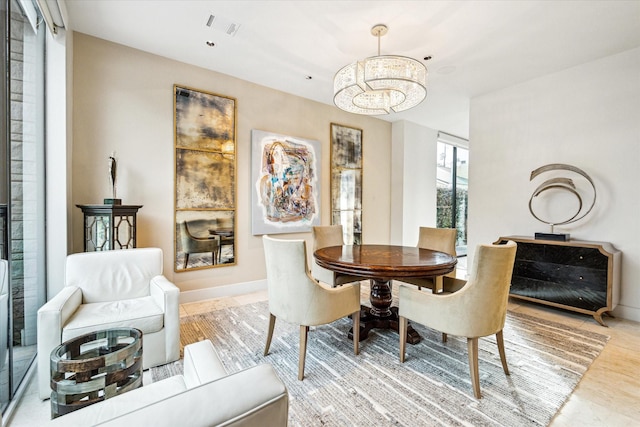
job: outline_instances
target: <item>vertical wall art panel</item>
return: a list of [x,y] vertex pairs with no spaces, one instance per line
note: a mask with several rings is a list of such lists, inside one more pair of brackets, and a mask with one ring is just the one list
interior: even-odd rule
[[341,224],[343,228],[343,239],[345,244],[360,244],[362,237],[362,130],[332,123],[330,127],[331,141],[331,200],[332,224]]
[[307,232],[311,230],[311,226],[320,224],[320,164],[321,154],[319,141],[281,135],[259,130],[252,130],[252,231],[254,235],[282,233]]
[[236,99],[175,85],[174,89],[175,119],[175,250],[174,268],[176,272],[235,264],[236,174]]

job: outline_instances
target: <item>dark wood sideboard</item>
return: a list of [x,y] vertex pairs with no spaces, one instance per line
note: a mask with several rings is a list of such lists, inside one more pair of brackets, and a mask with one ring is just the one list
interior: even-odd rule
[[621,252],[613,247],[612,243],[572,240],[566,241],[537,240],[531,237],[519,236],[504,236],[495,243],[504,244],[510,239],[518,244],[510,292],[511,297],[527,300],[578,312],[592,315],[597,322],[606,327],[601,315],[611,312],[617,305],[619,300],[621,261]]

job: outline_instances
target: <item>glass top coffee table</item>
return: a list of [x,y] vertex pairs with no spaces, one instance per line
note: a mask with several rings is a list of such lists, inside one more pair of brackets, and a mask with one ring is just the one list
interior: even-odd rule
[[89,333],[66,341],[52,351],[50,358],[51,380],[51,416],[55,418],[73,411],[134,389],[142,385],[142,332],[134,328],[113,328]]

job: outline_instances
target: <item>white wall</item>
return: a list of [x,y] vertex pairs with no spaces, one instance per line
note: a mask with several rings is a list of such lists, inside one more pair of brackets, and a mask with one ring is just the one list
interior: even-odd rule
[[73,51],[72,47],[73,33],[60,29],[55,38],[46,30],[46,138],[46,193],[47,295],[50,297],[57,294],[64,285],[64,277],[65,259],[72,247],[71,216],[67,213],[73,206],[71,199],[71,156],[72,152],[71,127],[72,103],[72,63]]
[[469,247],[473,249],[477,244],[493,242],[502,235],[532,235],[538,231],[549,232],[548,227],[534,219],[528,211],[528,200],[535,187],[529,180],[530,171],[549,163],[566,163],[579,167],[589,174],[595,182],[598,193],[597,203],[592,213],[582,221],[557,231],[570,233],[572,238],[596,241],[607,241],[623,252],[621,300],[615,314],[640,322],[640,201],[638,187],[640,180],[640,48],[622,53],[549,75],[509,88],[474,98],[471,103],[470,130]]
[[[224,75],[81,34],[74,33],[73,134],[73,204],[101,203],[102,199],[110,195],[107,164],[108,155],[115,150],[118,158],[118,196],[126,204],[144,204],[138,215],[138,247],[158,246],[164,250],[164,273],[184,291],[198,291],[260,281],[266,277],[261,237],[251,235],[250,129],[259,129],[320,141],[322,146],[322,224],[330,224],[329,145],[330,122],[363,129],[363,242],[389,242],[389,233],[391,124],[375,118],[347,113],[334,107],[287,94]],[[175,274],[172,262],[174,254],[174,125],[173,84],[177,84],[236,98],[237,102],[237,222],[236,237],[237,265]],[[74,252],[82,251],[82,212],[73,207]],[[304,238],[310,243],[311,233],[278,236],[285,238]]]
[[420,226],[436,227],[436,184],[437,164],[436,160],[438,131],[406,121],[399,121],[392,124],[392,148],[391,168],[392,184],[391,207],[391,243],[414,246],[418,243],[418,231]]

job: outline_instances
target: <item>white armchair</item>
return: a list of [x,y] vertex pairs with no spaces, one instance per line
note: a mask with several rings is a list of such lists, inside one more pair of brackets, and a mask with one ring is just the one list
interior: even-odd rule
[[50,397],[50,375],[49,360],[51,351],[63,342],[92,331],[117,327],[134,327],[143,331],[143,370],[179,359],[180,341],[179,318],[179,289],[163,276],[163,255],[160,248],[145,248],[73,254],[67,257],[64,288],[38,310],[38,356],[39,395],[42,400]]
[[271,365],[263,364],[232,373],[228,373],[209,339],[184,346],[184,375],[175,375],[96,403],[54,419],[41,426],[83,427],[96,425],[122,427],[137,426],[172,427],[177,426],[200,427],[216,426],[239,427],[286,427],[288,419],[288,391]]

